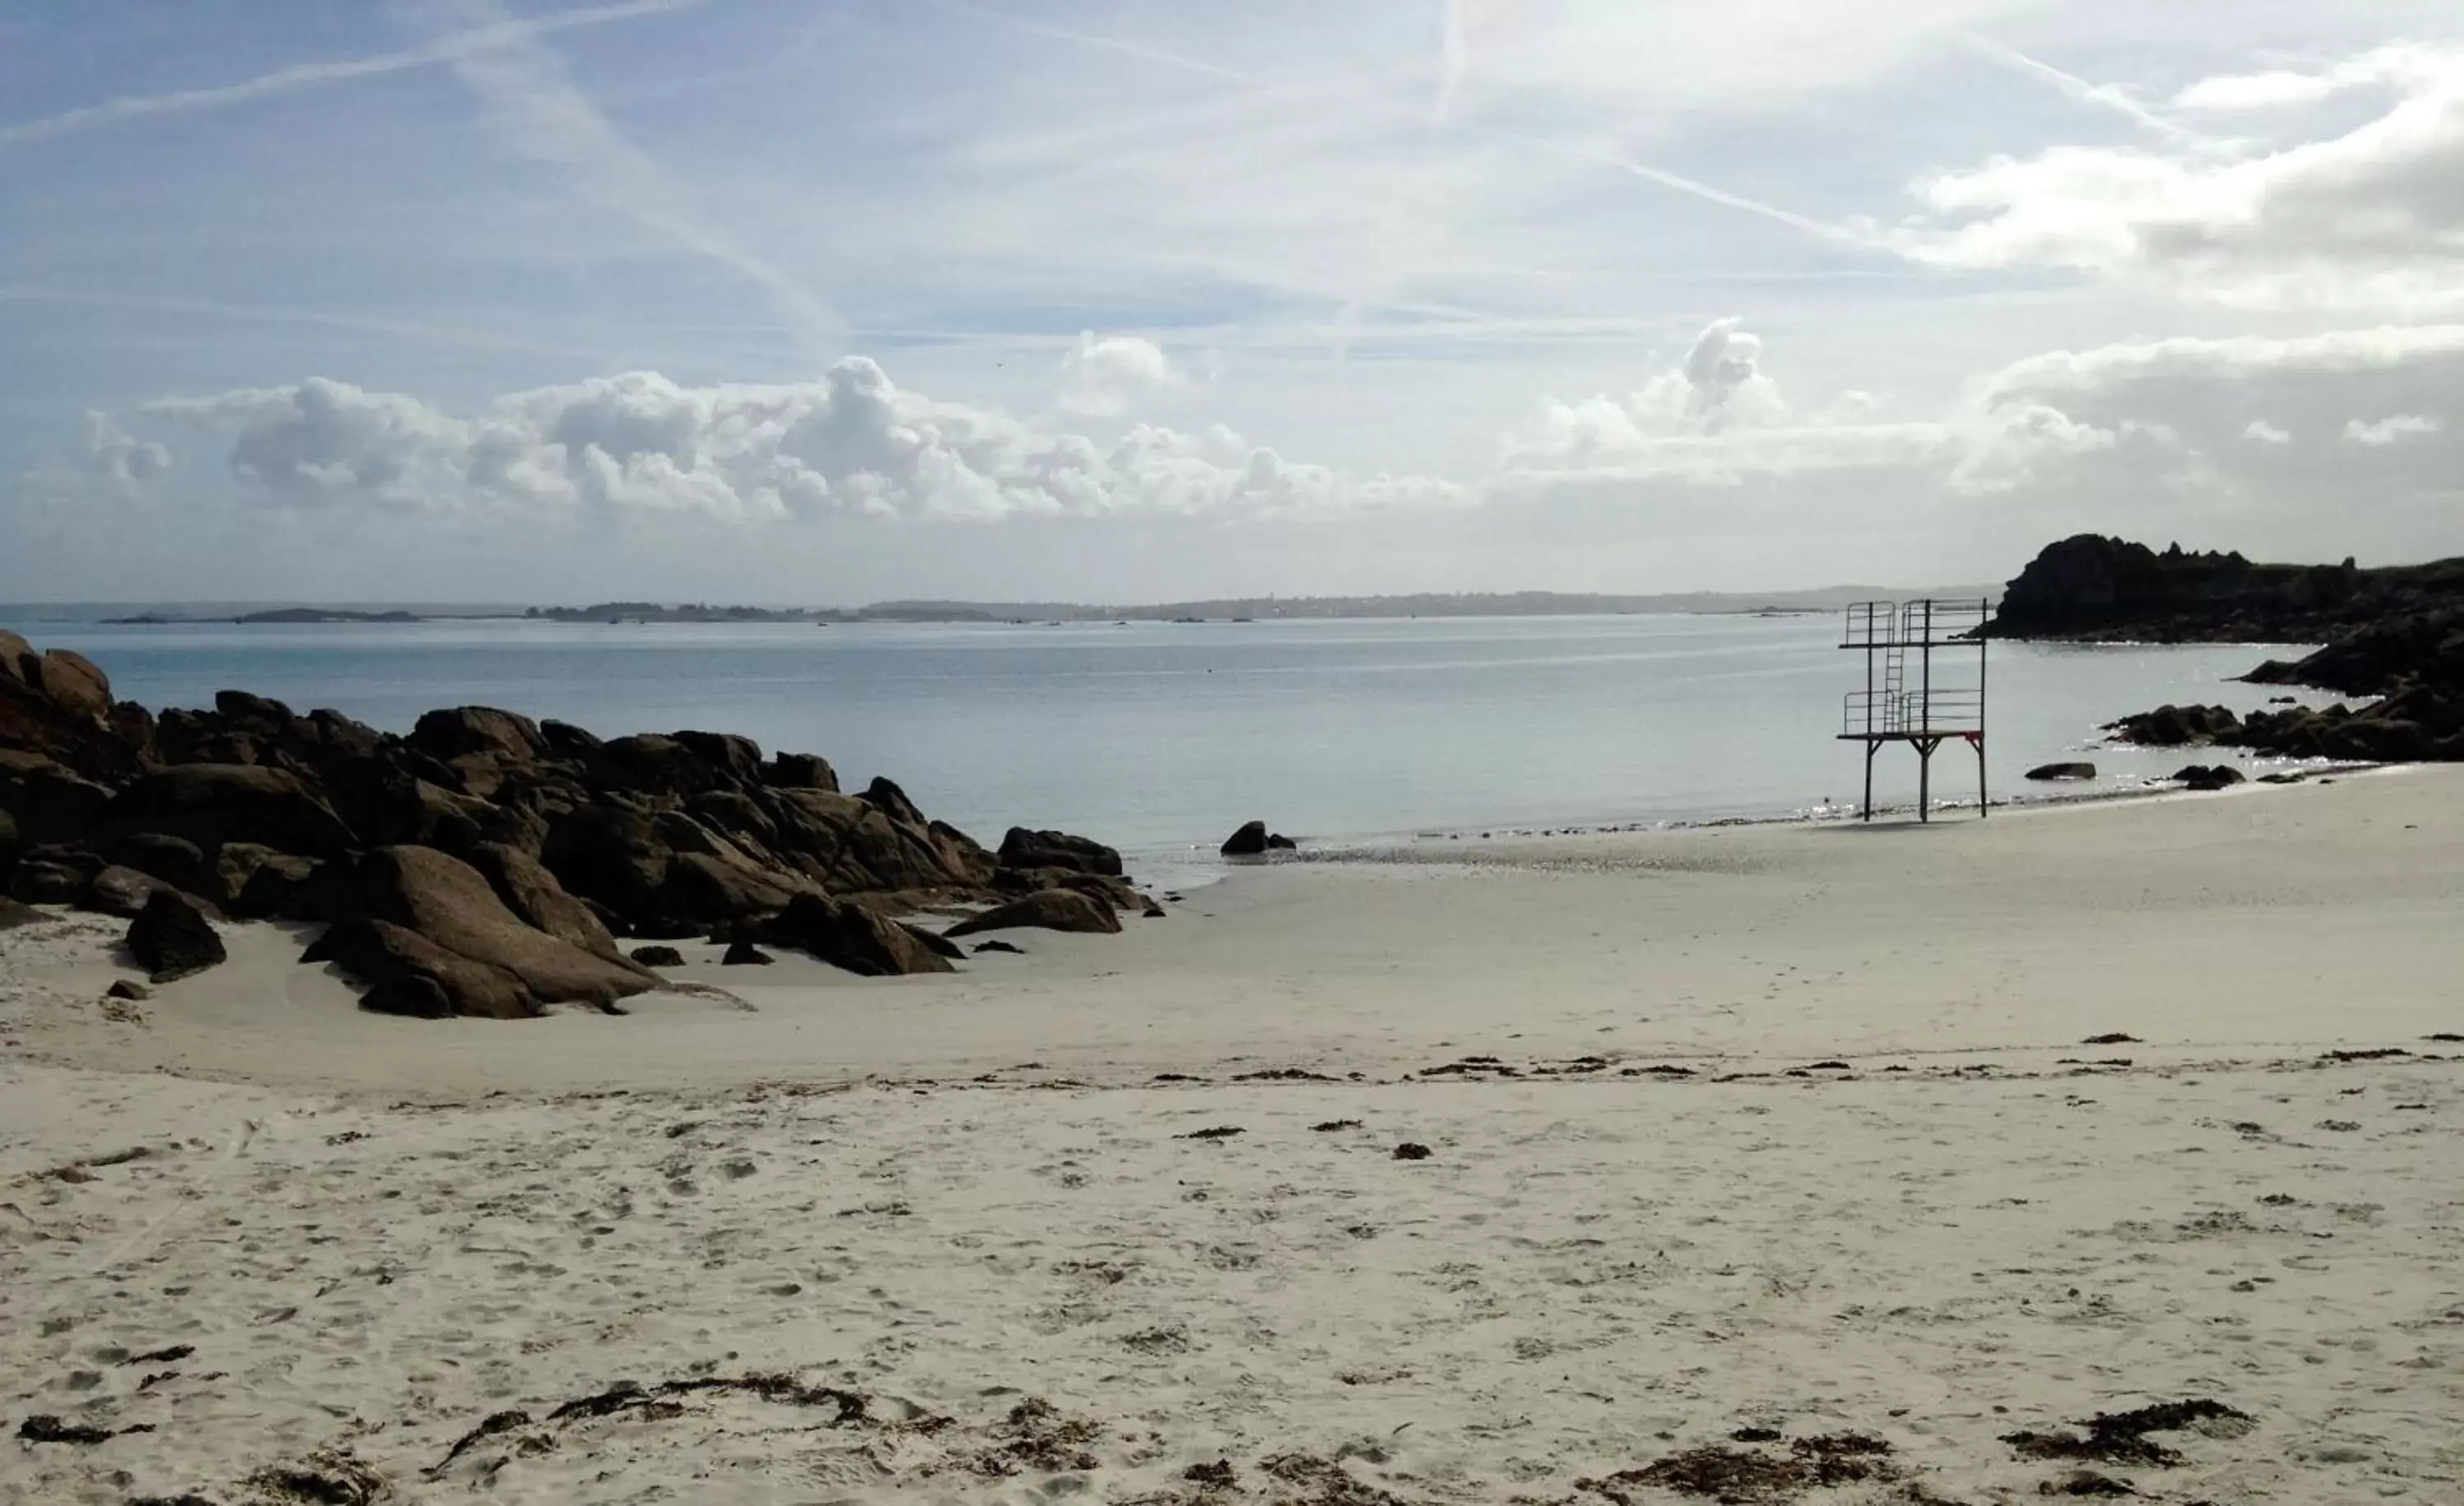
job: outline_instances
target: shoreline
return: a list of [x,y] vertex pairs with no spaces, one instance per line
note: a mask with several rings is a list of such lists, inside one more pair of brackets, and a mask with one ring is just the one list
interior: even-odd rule
[[[1011,931],[1023,955],[971,955],[955,975],[867,980],[791,952],[762,969],[721,967],[717,944],[685,940],[671,980],[719,993],[648,993],[627,1001],[627,1018],[558,1013],[535,1021],[412,1020],[364,1015],[332,970],[297,963],[300,935],[266,924],[225,928],[232,960],[136,1008],[143,1023],[116,1024],[99,1011],[121,922],[71,915],[55,947],[19,929],[0,941],[0,1037],[20,1059],[381,1092],[432,1082],[441,1091],[559,1092],[744,1082],[812,1073],[966,1079],[1035,1059],[1089,1082],[1297,1065],[1313,1053],[1345,1070],[1390,1078],[1443,1063],[1447,1050],[1630,1059],[1874,1057],[1972,1040],[1981,1049],[2052,1052],[2117,1028],[2169,1049],[2211,1052],[2264,1042],[2397,1044],[2464,1024],[2451,977],[2464,974],[2464,941],[2437,896],[2464,896],[2453,860],[2417,834],[2464,822],[2464,775],[2433,767],[2270,790],[2271,798],[2077,801],[2059,819],[1786,823],[1465,843],[1384,858],[1364,851],[1243,866],[1112,936]],[[2365,960],[2384,983],[2365,1018],[2233,1001],[2328,982]],[[2208,970],[2194,985],[2167,983],[2184,947]],[[1499,1002],[1537,992],[1547,1004],[1500,1016]]]
[[[1921,824],[1914,800],[1876,805],[1873,822],[1862,821],[1853,807],[1835,806],[1777,815],[1519,827],[1495,823],[1475,833],[1474,825],[1361,836],[1296,838],[1302,845],[1291,854],[1235,859],[1205,855],[1204,849],[1125,848],[1126,855],[1170,862],[1184,857],[1194,865],[1202,858],[1224,870],[1200,884],[1241,871],[1295,862],[1445,862],[1455,861],[1446,849],[1426,844],[1555,840],[1731,829],[1851,827],[1869,824]],[[1996,815],[2018,816],[2213,795],[2248,796],[2369,775],[2433,768],[2433,764],[2276,760],[2299,766],[2282,771],[2299,777],[2273,782],[2254,777],[2223,790],[2192,790],[2169,779],[2150,778],[2140,786],[1993,798],[1990,810]],[[1939,798],[1931,805],[1937,819],[1977,819],[1976,801]],[[2188,746],[2178,751],[2185,757],[2202,750]]]

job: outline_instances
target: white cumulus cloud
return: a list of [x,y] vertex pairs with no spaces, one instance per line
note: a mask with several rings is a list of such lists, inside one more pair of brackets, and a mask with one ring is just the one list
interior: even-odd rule
[[2433,434],[2439,431],[2441,425],[2434,419],[2420,415],[2397,414],[2375,422],[2365,423],[2357,419],[2348,421],[2343,429],[2343,437],[2349,441],[2370,447],[2384,447],[2407,438]]
[[[1757,486],[1804,491],[1861,476],[1860,491],[1897,506],[2015,503],[2109,510],[2135,496],[2296,515],[2361,488],[2377,502],[2402,508],[2453,493],[2453,468],[2464,461],[2440,426],[2415,410],[2464,381],[2464,326],[2374,327],[2303,338],[2173,338],[2043,354],[1982,374],[1956,401],[1919,415],[1887,416],[1874,401],[1853,391],[1800,414],[1762,369],[1763,345],[1726,319],[1708,329],[1685,360],[1627,396],[1544,402],[1532,419],[1506,438],[1500,485],[1510,491],[1607,488],[1643,498],[1659,488]],[[2371,457],[2337,459],[2287,447],[2294,432],[2342,429]],[[2346,424],[2356,401],[2390,419]]]
[[2219,77],[2190,86],[2177,102],[2199,110],[2251,112],[2311,104],[2346,92],[2371,95],[2370,117],[2356,125],[2313,130],[2295,120],[2279,140],[2175,142],[2157,146],[2058,145],[1933,176],[1916,186],[1926,212],[1880,238],[1915,261],[1957,269],[2057,268],[2148,281],[2189,297],[2248,307],[2368,309],[2408,315],[2464,306],[2464,50],[2384,49],[2317,72]]
[[1289,460],[1218,425],[1190,433],[1141,424],[1111,443],[1040,427],[1001,410],[935,401],[899,388],[872,360],[842,360],[814,382],[689,387],[654,372],[635,372],[511,394],[466,417],[407,394],[371,391],[331,380],[156,402],[143,411],[153,419],[230,435],[229,471],[248,495],[289,506],[375,504],[444,513],[500,507],[529,512],[692,515],[725,522],[808,520],[840,513],[893,518],[994,519],[1017,515],[1291,513],[1454,504],[1465,494],[1455,483],[1421,476],[1364,475]]
[[1161,348],[1152,340],[1136,336],[1099,337],[1084,331],[1061,363],[1059,404],[1065,411],[1090,416],[1116,416],[1130,411],[1139,400],[1153,393],[1181,385],[1187,379]]
[[87,452],[95,471],[108,481],[126,484],[142,484],[168,470],[172,460],[167,447],[158,442],[141,441],[121,430],[106,413],[89,410],[85,416]]

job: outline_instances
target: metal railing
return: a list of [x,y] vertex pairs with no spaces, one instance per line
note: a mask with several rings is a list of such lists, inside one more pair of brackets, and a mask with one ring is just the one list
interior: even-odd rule
[[1980,688],[1936,687],[1927,691],[1901,689],[1851,692],[1843,699],[1842,737],[1932,735],[1961,735],[1981,731],[1985,698]]
[[1900,603],[1886,600],[1854,603],[1845,609],[1845,624],[1840,646],[1844,648],[1880,647],[1896,640]]
[[1972,636],[1990,621],[1990,602],[1982,598],[1905,601],[1878,600],[1855,603],[1845,609],[1841,649],[1881,649],[1889,647],[1976,647],[1978,640]]

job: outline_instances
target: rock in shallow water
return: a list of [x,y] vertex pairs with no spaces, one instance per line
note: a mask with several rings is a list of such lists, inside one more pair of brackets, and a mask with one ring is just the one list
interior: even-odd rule
[[2212,741],[2235,733],[2241,727],[2240,719],[2231,709],[2221,706],[2178,706],[2167,704],[2153,711],[2126,716],[2104,727],[2116,741],[2152,746],[2177,746]]
[[2097,775],[2097,766],[2090,762],[2072,761],[2044,764],[2032,769],[2024,775],[2027,779],[2040,781],[2065,781],[2093,780]]
[[2170,777],[2191,791],[2212,792],[2244,782],[2246,777],[2239,770],[2228,765],[2202,766],[2189,765],[2174,773]]
[[1268,835],[1265,825],[1262,820],[1251,820],[1244,823],[1220,846],[1220,855],[1229,857],[1258,856],[1266,850]]

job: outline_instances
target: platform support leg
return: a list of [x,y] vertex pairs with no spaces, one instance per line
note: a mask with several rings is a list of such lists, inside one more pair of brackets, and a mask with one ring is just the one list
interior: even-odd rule
[[1870,823],[1873,812],[1873,764],[1879,745],[1869,737],[1864,744],[1864,779],[1861,819]]
[[1939,746],[1940,738],[1921,738],[1913,740],[1920,756],[1920,792],[1919,806],[1921,822],[1929,824],[1930,815],[1929,782],[1930,759]]

